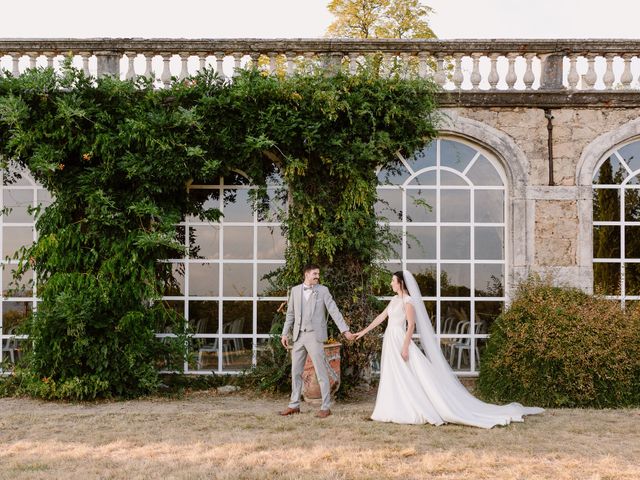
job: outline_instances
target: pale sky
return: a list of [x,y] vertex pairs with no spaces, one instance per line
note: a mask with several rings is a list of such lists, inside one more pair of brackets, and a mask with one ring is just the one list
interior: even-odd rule
[[[322,37],[332,18],[326,7],[328,0],[184,0],[180,1],[154,0],[0,0],[0,38],[57,37],[131,37],[212,38],[306,38]],[[423,0],[437,12],[431,18],[432,28],[440,38],[640,38],[640,0]]]

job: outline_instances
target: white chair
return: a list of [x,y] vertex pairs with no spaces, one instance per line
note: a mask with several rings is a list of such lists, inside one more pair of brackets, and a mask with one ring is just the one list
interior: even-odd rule
[[[472,342],[472,338],[468,337],[467,338],[463,338],[455,342],[451,346],[451,350],[449,362],[452,367],[457,353],[457,369],[460,370],[462,361],[465,354],[470,356]],[[474,331],[478,334],[482,333],[484,329],[484,322],[481,320],[476,320]],[[476,360],[476,366],[479,366],[480,361],[479,349],[476,342],[474,349],[474,352]],[[469,332],[470,328],[469,322],[466,323],[461,334],[465,334]]]
[[[15,364],[16,357],[16,353],[18,350],[18,343],[15,337],[11,337],[2,339],[2,346],[3,358],[5,352],[8,353],[10,359],[12,364]],[[14,327],[7,330],[7,335],[14,335]]]

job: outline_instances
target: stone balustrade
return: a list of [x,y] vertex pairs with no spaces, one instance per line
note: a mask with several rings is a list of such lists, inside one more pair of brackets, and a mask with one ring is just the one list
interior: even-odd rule
[[399,71],[403,75],[431,76],[444,90],[477,92],[576,91],[618,92],[640,89],[640,40],[502,40],[302,39],[105,39],[0,39],[0,69],[17,76],[28,68],[43,66],[58,68],[63,56],[73,55],[73,64],[92,75],[116,75],[123,79],[131,79],[140,76],[152,77],[157,86],[168,85],[172,77],[185,78],[208,65],[223,77],[233,77],[234,71],[256,61],[265,71],[289,74],[313,62],[323,67],[342,68],[354,73],[367,54],[381,54],[383,69]]

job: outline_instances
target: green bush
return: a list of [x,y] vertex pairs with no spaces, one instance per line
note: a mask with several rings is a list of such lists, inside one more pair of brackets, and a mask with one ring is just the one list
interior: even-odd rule
[[637,309],[622,310],[619,303],[590,295],[576,289],[554,287],[531,278],[521,285],[510,307],[493,325],[487,347],[482,357],[478,387],[485,400],[497,402],[517,401],[527,405],[547,407],[620,407],[640,404],[640,315]]

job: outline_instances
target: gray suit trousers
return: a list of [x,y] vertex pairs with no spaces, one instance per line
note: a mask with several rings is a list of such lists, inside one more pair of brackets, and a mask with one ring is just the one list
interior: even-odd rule
[[314,331],[306,332],[301,331],[297,340],[293,343],[292,352],[292,391],[289,408],[299,408],[300,404],[303,383],[302,376],[307,355],[310,355],[314,366],[321,392],[322,398],[322,404],[321,409],[326,410],[330,409],[330,384],[325,355],[323,342],[318,341],[316,334]]

